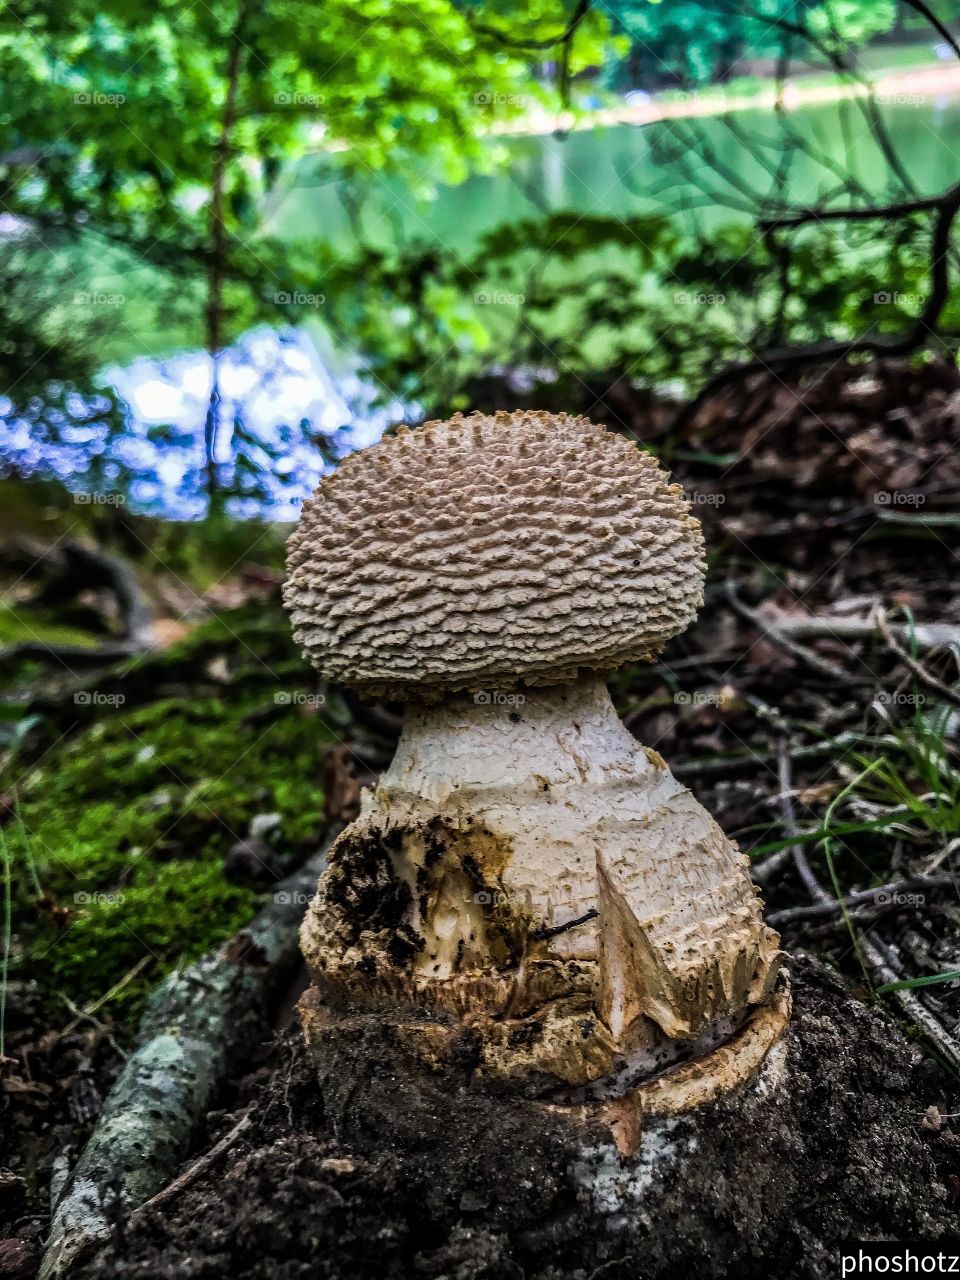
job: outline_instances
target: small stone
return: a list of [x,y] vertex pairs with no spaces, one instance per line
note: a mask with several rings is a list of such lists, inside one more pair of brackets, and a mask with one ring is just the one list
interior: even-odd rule
[[935,1105],[930,1105],[925,1112],[921,1123],[922,1127],[929,1130],[938,1131],[943,1127],[943,1118],[937,1106]]

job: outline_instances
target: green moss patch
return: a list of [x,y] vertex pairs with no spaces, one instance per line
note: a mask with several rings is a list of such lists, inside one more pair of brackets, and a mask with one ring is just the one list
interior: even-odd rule
[[[221,695],[166,698],[132,710],[112,706],[89,728],[54,747],[17,785],[15,818],[4,826],[4,848],[13,870],[16,942],[11,979],[33,978],[83,1008],[137,970],[110,1002],[111,1013],[133,1016],[151,987],[171,968],[213,947],[253,916],[264,894],[229,882],[223,874],[223,858],[233,844],[247,835],[250,820],[259,813],[278,813],[277,848],[294,861],[308,853],[321,825],[320,752],[333,735],[305,704],[275,704],[276,683],[264,667],[264,682],[227,685]],[[237,633],[237,625],[221,618],[200,630],[217,636]],[[241,645],[236,664],[252,660]]]

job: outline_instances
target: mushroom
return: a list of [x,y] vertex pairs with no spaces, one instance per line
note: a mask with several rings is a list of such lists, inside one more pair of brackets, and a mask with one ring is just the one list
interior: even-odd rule
[[764,925],[746,860],[655,751],[636,742],[614,710],[602,673],[654,656],[690,623],[701,603],[705,565],[702,533],[682,493],[649,452],[581,417],[524,412],[463,416],[398,432],[347,459],[319,484],[290,542],[285,598],[297,642],[323,675],[364,695],[405,702],[404,728],[393,760],[377,786],[364,793],[359,817],[339,836],[300,934],[302,950],[325,1009],[390,1011],[429,1059],[469,1031],[481,1074],[518,1083],[553,1102],[586,1106],[645,1090],[664,1098],[664,1072],[676,1086],[662,1110],[690,1105],[749,1076],[781,1033],[788,1013],[776,933]]

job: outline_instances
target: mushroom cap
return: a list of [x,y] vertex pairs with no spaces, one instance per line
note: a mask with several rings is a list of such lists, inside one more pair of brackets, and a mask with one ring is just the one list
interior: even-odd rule
[[398,432],[345,459],[304,504],[301,519],[288,544],[288,576],[283,590],[295,637],[307,657],[325,677],[371,696],[429,700],[446,690],[491,691],[570,680],[583,669],[606,670],[654,656],[692,621],[701,604],[705,566],[702,532],[679,485],[673,484],[654,457],[623,437],[573,415],[532,412],[463,415]]

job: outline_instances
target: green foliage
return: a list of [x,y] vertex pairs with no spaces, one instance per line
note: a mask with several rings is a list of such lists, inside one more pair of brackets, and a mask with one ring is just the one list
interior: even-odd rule
[[848,45],[861,45],[875,36],[891,30],[896,23],[896,0],[825,0],[822,4],[812,9],[807,18],[809,30],[817,36]]
[[[574,6],[553,1],[457,0],[337,0],[322,7],[281,0],[212,0],[185,10],[173,0],[14,6],[0,2],[0,76],[6,105],[0,119],[0,174],[4,209],[21,220],[22,240],[11,240],[0,276],[0,376],[19,426],[7,460],[23,473],[56,443],[87,488],[126,489],[131,479],[125,410],[112,395],[91,396],[103,360],[183,346],[222,348],[257,324],[295,325],[317,316],[308,299],[324,293],[323,322],[334,336],[365,355],[392,399],[449,405],[473,376],[494,365],[561,369],[573,376],[614,368],[650,382],[699,382],[703,368],[769,342],[901,329],[925,288],[919,224],[889,246],[873,229],[800,235],[784,278],[759,239],[746,229],[723,228],[695,241],[661,217],[625,219],[562,212],[497,228],[474,250],[445,251],[409,238],[401,249],[359,243],[347,257],[315,233],[271,236],[268,212],[298,180],[336,185],[348,201],[390,175],[414,194],[499,164],[508,152],[486,133],[502,118],[558,98],[532,71],[532,63],[556,63]],[[758,0],[753,7],[674,0],[613,0],[591,9],[570,40],[569,72],[612,65],[611,54],[631,46],[616,83],[701,84],[725,74],[737,59],[776,54],[783,44],[782,16],[829,46],[865,40],[892,22],[892,0]],[[232,462],[211,480],[196,449],[180,484],[184,491],[207,483],[224,495],[263,500],[290,437],[268,442],[239,420],[231,425]],[[189,452],[196,435],[162,425],[150,428],[150,442]],[[330,458],[334,439],[290,423]],[[872,301],[885,292],[908,299],[903,305]],[[101,304],[120,292],[124,305]]]
[[883,984],[875,988],[875,994],[880,995],[902,990],[908,990],[958,981],[960,977],[960,970],[949,970],[943,972],[916,978],[900,980]]
[[[10,462],[23,474],[67,442],[79,423],[90,428],[85,459],[93,484],[128,488],[123,448],[113,447],[128,425],[114,397],[91,398],[98,368],[107,360],[189,346],[219,352],[257,324],[295,324],[310,315],[310,305],[295,301],[322,291],[311,241],[269,239],[263,225],[266,198],[289,182],[299,160],[310,154],[322,181],[363,180],[391,171],[424,185],[418,160],[429,157],[432,182],[454,183],[502,159],[502,151],[482,137],[496,120],[558,96],[530,76],[531,53],[515,43],[560,35],[567,18],[552,0],[530,0],[519,7],[460,6],[452,0],[337,0],[320,6],[281,0],[214,0],[187,7],[173,1],[81,0],[66,7],[43,1],[25,8],[0,1],[0,85],[5,106],[0,118],[0,191],[4,213],[18,219],[24,243],[0,270],[0,382],[12,399],[0,412],[33,433],[34,448],[12,448]],[[211,437],[205,438],[206,457],[195,453],[182,486],[188,493],[202,486],[212,495],[263,499],[262,475],[280,476],[274,445],[236,420],[229,435],[232,462],[218,473]],[[569,47],[571,73],[602,60],[608,24],[599,8],[579,24]]]
[[[725,78],[739,60],[777,57],[786,51],[795,59],[823,62],[815,44],[837,50],[845,57],[874,37],[893,29],[896,21],[896,0],[760,0],[748,6],[731,2],[717,4],[697,0],[612,0],[603,7],[611,14],[613,30],[627,35],[629,50],[622,59],[607,66],[605,80],[621,89],[635,84],[648,87],[670,82],[694,87]],[[814,38],[812,45],[796,32],[797,27]]]
[[866,801],[887,811],[899,836],[916,843],[952,835],[960,829],[960,772],[952,762],[948,739],[953,713],[947,706],[928,711],[918,705],[910,722],[894,732],[892,753],[876,757],[862,755],[857,757],[863,768],[856,790]]
[[[871,867],[880,878],[889,874],[886,850],[872,837],[880,831],[905,843],[915,855],[942,850],[960,828],[960,775],[951,736],[954,711],[946,705],[928,705],[920,698],[910,719],[876,740],[875,748],[852,755],[859,771],[834,795],[819,826],[752,848],[752,857],[760,857],[794,845],[807,846],[813,853],[822,855],[838,898]],[[853,816],[839,816],[849,809]]]
[[[474,30],[469,15],[447,0],[416,0],[399,7],[386,0],[343,0],[314,9],[282,0],[224,0],[193,6],[84,0],[68,7],[37,4],[25,18],[9,5],[0,6],[0,49],[4,56],[5,113],[0,119],[0,155],[6,156],[5,208],[43,228],[58,227],[99,246],[120,243],[176,277],[177,286],[206,270],[214,170],[219,146],[225,146],[224,216],[229,237],[228,276],[233,284],[227,306],[232,333],[277,313],[268,301],[277,290],[308,289],[317,283],[291,275],[297,258],[271,243],[265,272],[265,246],[258,243],[258,200],[299,156],[320,149],[338,171],[404,170],[415,156],[430,155],[443,181],[458,181],[491,158],[479,135],[491,112],[517,111],[538,91],[529,77],[526,58]],[[537,3],[496,22],[508,32],[531,16],[534,34],[556,19],[555,7]],[[578,34],[583,59],[598,57],[604,25],[597,17]]]
[[[812,228],[795,237],[784,282],[759,233],[743,224],[721,227],[703,239],[682,235],[676,224],[662,217],[624,219],[564,213],[502,225],[488,233],[469,260],[433,246],[397,251],[366,248],[352,260],[331,261],[324,271],[331,282],[331,316],[346,339],[379,356],[372,368],[384,385],[423,404],[428,411],[446,407],[469,380],[491,366],[527,367],[582,377],[613,368],[653,384],[679,380],[690,388],[702,381],[703,369],[778,341],[798,342],[865,332],[902,332],[921,305],[927,288],[926,223],[920,219],[891,241],[874,238],[870,227]],[[946,326],[960,322],[960,300],[951,303]]]

